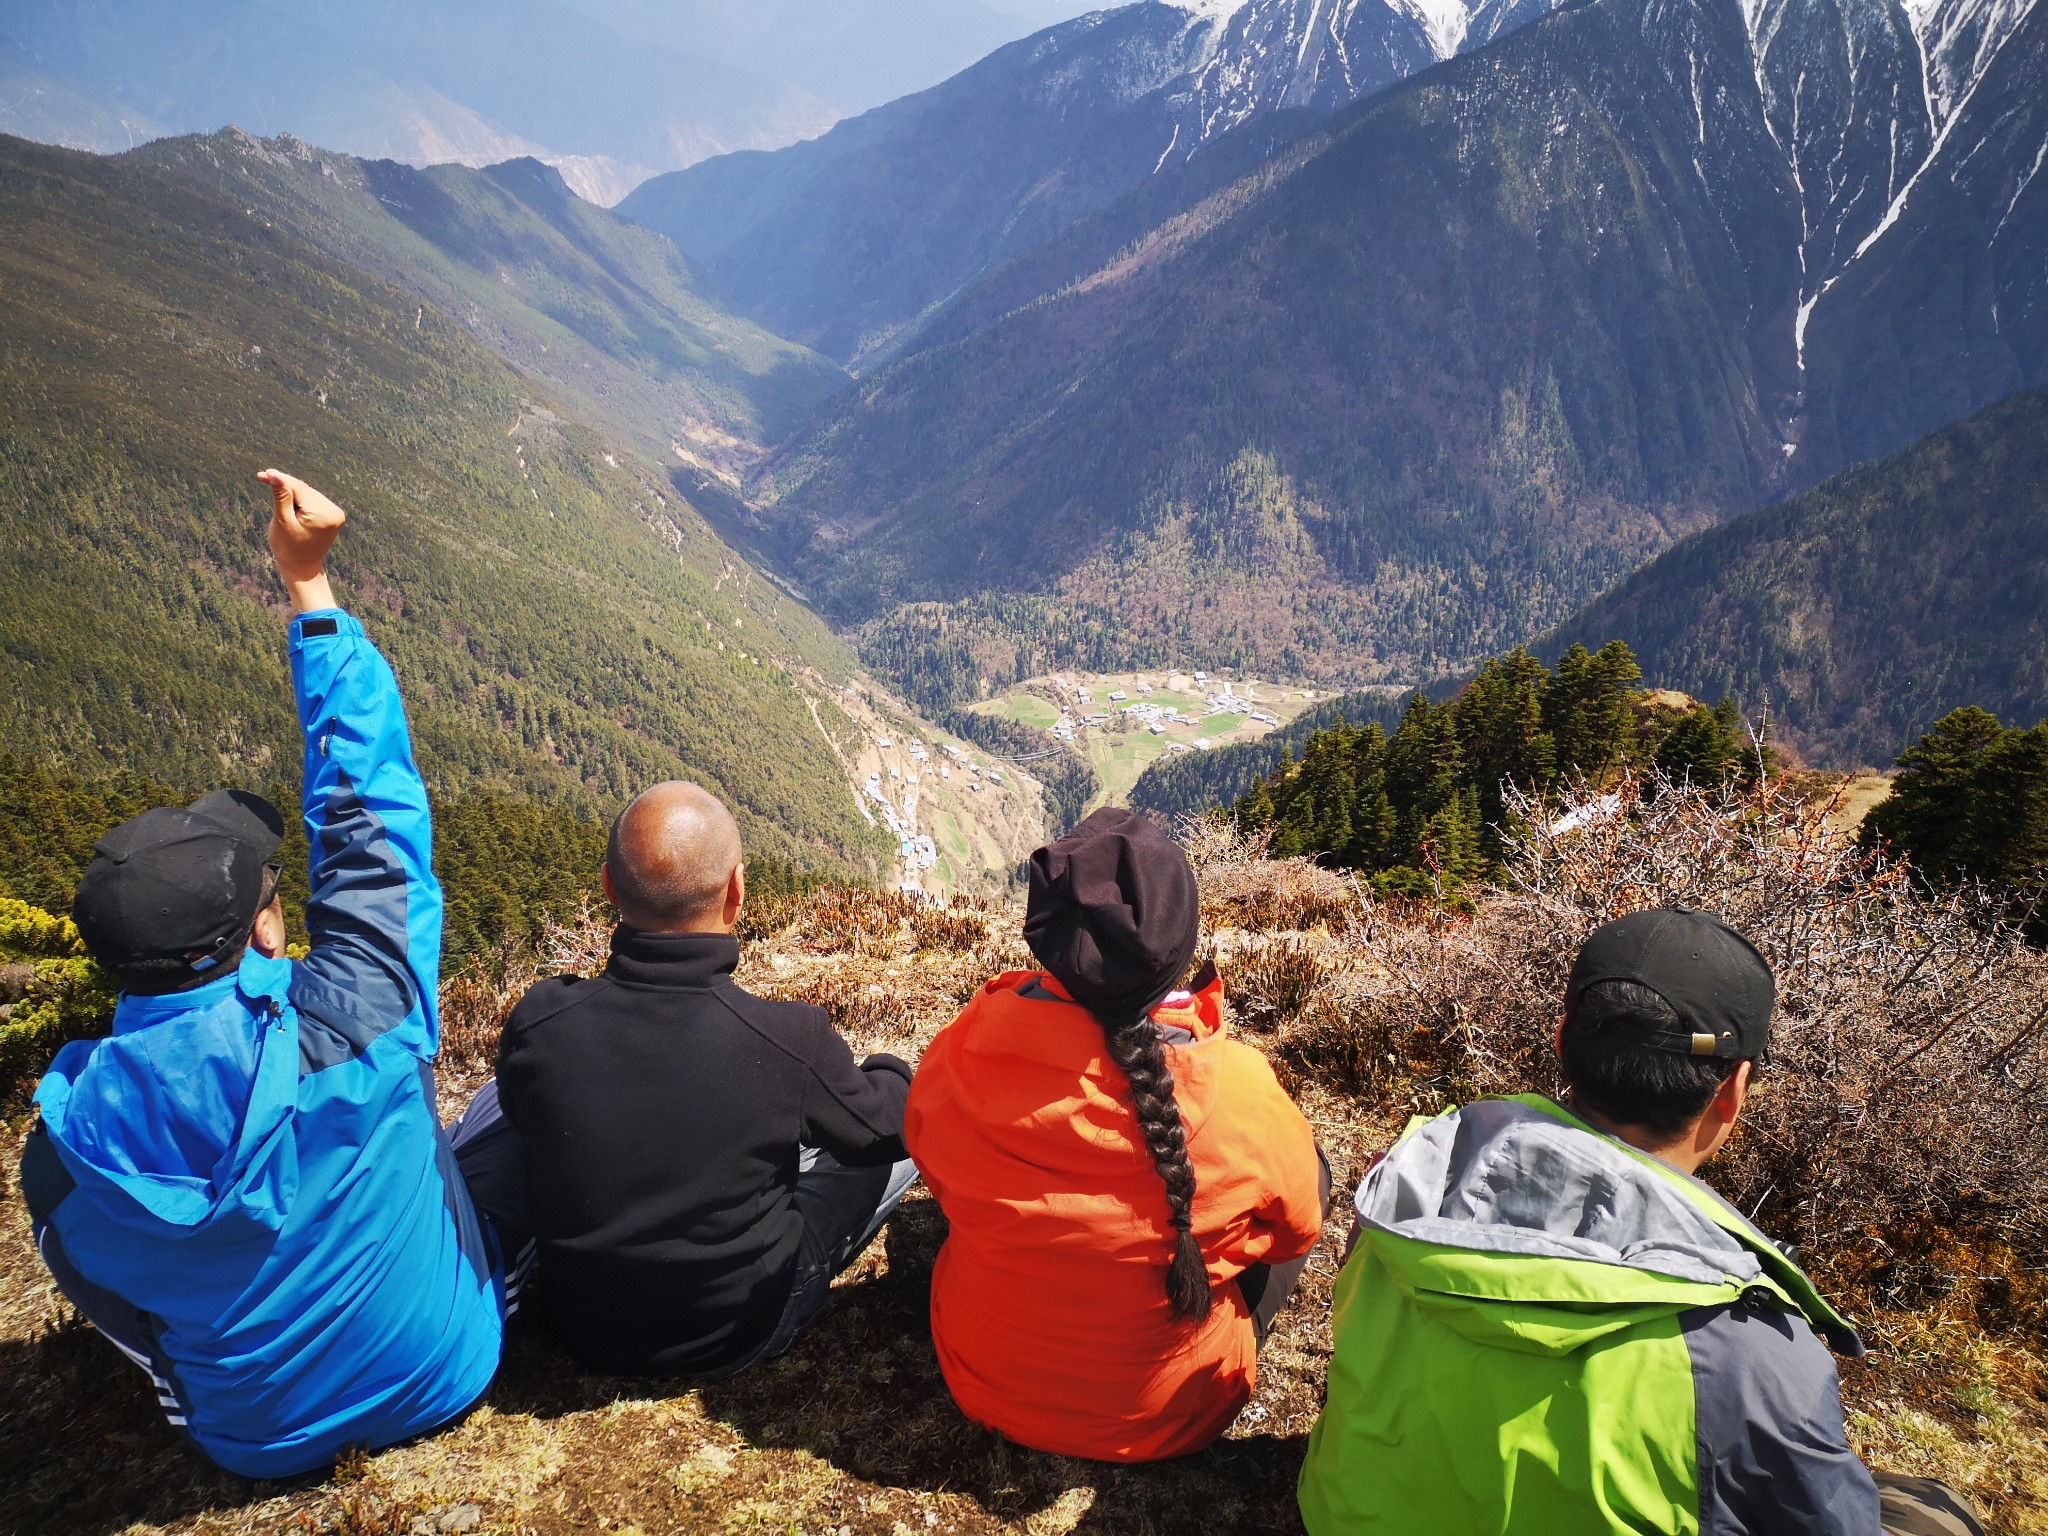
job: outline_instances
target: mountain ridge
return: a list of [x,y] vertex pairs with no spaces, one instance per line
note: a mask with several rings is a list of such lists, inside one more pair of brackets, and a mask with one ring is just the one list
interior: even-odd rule
[[475,170],[449,164],[421,170],[394,161],[362,161],[285,136],[265,141],[231,129],[220,134],[160,141],[133,152],[129,158],[212,186],[339,260],[395,283],[459,320],[480,341],[586,419],[616,429],[650,460],[733,476],[807,419],[813,407],[845,381],[836,366],[725,311],[701,273],[663,238],[574,196],[559,172],[529,157]]
[[[1345,682],[1432,676],[1541,633],[1676,537],[1799,488],[2048,373],[2048,186],[2030,173],[2048,147],[2043,93],[2015,96],[2018,81],[2040,77],[2048,11],[2031,4],[1974,52],[1941,137],[1893,142],[1883,120],[1808,114],[1798,91],[1819,89],[1819,61],[1861,61],[1863,100],[1898,100],[1905,51],[1922,45],[1879,0],[1813,0],[1799,16],[1666,0],[1592,0],[1557,12],[1316,123],[1271,160],[1125,246],[1082,276],[1050,259],[1037,269],[1060,286],[1034,295],[1022,279],[998,303],[959,299],[931,335],[842,394],[757,473],[755,534],[842,618],[875,626],[905,604],[934,604],[1024,647],[1047,616],[983,623],[991,606],[1081,605],[1178,518],[1214,518],[1243,467],[1262,462],[1292,502],[1308,565],[1285,576],[1337,637],[1311,669],[1289,667],[1282,638],[1175,655]],[[1997,236],[1942,214],[1946,153],[2001,197]],[[1199,566],[1182,611],[1229,612],[1250,572],[1221,560]],[[1801,180],[1817,155],[1839,168],[1825,229]],[[1159,620],[1130,634],[1129,663],[1186,625]],[[1788,158],[1781,127],[1789,111],[1812,132]],[[1828,261],[1855,275],[1822,291]],[[1859,396],[1886,390],[1898,404],[1873,410]]]
[[[621,36],[597,19],[558,0],[307,0],[216,0],[202,11],[167,0],[48,0],[0,24],[46,88],[36,124],[77,148],[111,152],[132,146],[114,127],[132,118],[160,133],[212,132],[232,123],[271,137],[282,131],[366,158],[479,165],[530,154],[555,162],[584,196],[610,204],[648,176],[730,150],[786,143],[829,127],[838,113],[805,93],[726,65]],[[32,126],[0,104],[0,131]],[[71,93],[68,128],[47,87]]]
[[729,797],[751,839],[776,858],[873,877],[887,848],[858,811],[830,735],[849,728],[830,696],[852,661],[834,636],[726,549],[658,472],[603,434],[564,414],[435,307],[318,251],[211,188],[152,164],[0,140],[0,658],[0,749],[92,776],[131,770],[170,784],[265,783],[296,773],[298,732],[286,684],[279,595],[262,548],[255,469],[279,462],[332,492],[352,517],[331,567],[345,602],[363,618],[404,678],[416,748],[437,794],[511,791],[594,817],[657,778],[693,776]]
[[1800,496],[1696,534],[1665,552],[1543,640],[1538,653],[1553,657],[1575,642],[1592,645],[1619,637],[1635,650],[1647,675],[1703,698],[1735,697],[1751,714],[1769,710],[1773,732],[1819,766],[1886,765],[1940,716],[1962,705],[1977,705],[2024,726],[2048,716],[2048,392],[2019,393],[1880,460],[1852,467]]
[[[624,213],[668,234],[725,282],[744,313],[851,366],[885,358],[938,306],[1070,224],[1267,119],[1283,114],[1310,119],[1389,86],[1467,45],[1477,46],[1550,9],[1556,0],[1446,0],[1434,7],[1396,0],[1148,0],[1081,17],[1009,45],[944,83],[838,125],[820,138],[770,154],[729,157],[648,181],[620,206]],[[1429,14],[1453,12],[1458,24],[1432,28]]]

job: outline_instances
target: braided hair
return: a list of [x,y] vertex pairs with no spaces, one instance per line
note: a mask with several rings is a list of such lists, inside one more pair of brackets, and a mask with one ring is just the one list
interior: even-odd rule
[[1149,1015],[1143,1015],[1119,1026],[1103,1021],[1108,1054],[1128,1080],[1137,1122],[1155,1168],[1165,1186],[1175,1247],[1164,1284],[1174,1318],[1199,1320],[1207,1317],[1213,1301],[1204,1259],[1191,1227],[1196,1181],[1163,1041]]
[[[1161,829],[1127,809],[1104,807],[1032,856],[1024,937],[1041,964],[1094,1016],[1104,1031],[1108,1055],[1127,1078],[1139,1130],[1166,1192],[1174,1249],[1164,1282],[1174,1317],[1204,1319],[1213,1305],[1205,1264],[1191,1227],[1196,1182],[1163,1042],[1149,1015],[1185,973],[1194,955],[1200,928],[1199,891],[1186,856]],[[1196,989],[1213,980],[1213,970],[1205,969]]]

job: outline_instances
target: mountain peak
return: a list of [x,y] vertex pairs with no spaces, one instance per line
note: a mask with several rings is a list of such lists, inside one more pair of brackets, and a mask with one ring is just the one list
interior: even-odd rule
[[524,155],[498,162],[484,168],[484,174],[502,186],[516,192],[534,191],[557,201],[577,196],[559,168],[534,156]]

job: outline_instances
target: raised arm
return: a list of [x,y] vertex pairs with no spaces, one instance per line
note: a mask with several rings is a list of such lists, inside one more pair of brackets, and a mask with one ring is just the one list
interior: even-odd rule
[[302,1070],[316,1071],[360,1055],[388,1035],[423,1059],[438,1050],[437,988],[444,902],[431,865],[431,825],[425,789],[412,756],[404,712],[393,672],[356,620],[336,607],[323,562],[346,516],[333,502],[301,481],[271,469],[261,476],[274,495],[269,541],[296,611],[289,644],[293,682],[305,746],[302,812],[310,847],[309,956],[296,970],[290,995],[301,1016]]

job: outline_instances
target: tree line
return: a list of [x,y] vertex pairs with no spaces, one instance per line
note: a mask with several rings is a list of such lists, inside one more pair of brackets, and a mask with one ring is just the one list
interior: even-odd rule
[[1298,761],[1290,754],[1235,802],[1234,817],[1246,831],[1269,832],[1274,857],[1312,856],[1330,865],[1367,872],[1384,891],[1421,893],[1440,877],[1453,885],[1490,876],[1501,858],[1506,786],[1539,795],[1572,778],[1599,780],[1625,768],[1658,769],[1673,777],[1715,782],[1757,774],[1769,754],[1749,737],[1732,700],[1712,706],[1669,707],[1640,689],[1641,670],[1627,644],[1614,640],[1595,653],[1574,645],[1551,670],[1522,647],[1484,663],[1469,683],[1447,702],[1413,694],[1391,733],[1375,720],[1356,727],[1344,721],[1308,736]]
[[[477,791],[460,796],[433,796],[435,870],[443,886],[445,902],[443,964],[447,970],[506,945],[535,944],[550,923],[602,899],[597,873],[606,848],[608,825],[566,805],[502,791]],[[67,772],[38,759],[0,752],[0,894],[51,914],[66,915],[95,843],[108,829],[153,806],[185,804],[202,792],[126,773],[95,778]],[[284,871],[281,886],[291,939],[303,942],[308,850],[302,826],[293,812],[300,795],[295,781],[257,786],[285,814],[288,832],[278,857]],[[749,893],[764,897],[797,893],[824,883],[829,876],[765,850],[748,849]]]

